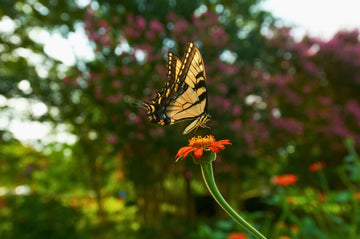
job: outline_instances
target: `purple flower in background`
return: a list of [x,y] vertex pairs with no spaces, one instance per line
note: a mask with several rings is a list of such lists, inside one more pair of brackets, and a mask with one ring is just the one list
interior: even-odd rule
[[154,137],[163,136],[165,132],[163,128],[161,127],[157,127],[154,129],[150,130],[150,132],[149,132],[152,137]]
[[145,29],[146,25],[146,20],[141,16],[136,16],[135,23],[136,21],[136,26],[141,30]]
[[164,31],[164,27],[162,23],[156,20],[154,20],[150,22],[150,29],[154,31],[155,32],[162,32]]
[[235,116],[237,116],[241,114],[242,110],[241,106],[237,105],[235,105],[232,109],[232,114]]
[[317,65],[310,61],[306,60],[305,59],[302,63],[302,67],[303,66],[305,71],[309,72],[311,74],[316,75],[314,76],[319,76],[321,74],[321,70],[317,67]]
[[95,86],[95,98],[99,100],[100,99],[102,98],[102,87],[100,86]]
[[119,89],[121,86],[121,81],[120,80],[117,80],[113,81],[112,85],[115,89]]
[[156,33],[154,31],[150,30],[151,31],[147,31],[145,34],[146,39],[151,41],[155,39],[156,35]]
[[211,32],[212,38],[216,44],[220,44],[222,46],[228,41],[229,37],[223,28],[219,27],[215,27],[215,29],[213,29],[212,34]]
[[355,100],[352,100],[348,101],[345,105],[345,112],[353,114],[356,118],[359,123],[360,126],[360,107],[358,103]]
[[282,129],[292,134],[297,135],[302,135],[304,131],[304,127],[303,123],[297,120],[292,118],[288,118],[280,117],[281,118],[270,117],[270,121],[274,127]]
[[139,38],[141,35],[141,31],[139,31],[130,26],[128,27],[129,26],[125,26],[124,29],[124,35],[125,33],[126,37],[133,38]]
[[192,176],[193,176],[191,171],[187,170],[185,173],[185,178],[188,179],[192,178]]
[[133,71],[132,70],[130,67],[124,66],[121,68],[121,72],[124,76],[128,76],[131,75]]
[[63,80],[62,80],[65,85],[69,85],[76,86],[78,85],[78,83],[76,79],[77,78],[64,77]]
[[318,97],[318,100],[321,104],[326,105],[330,105],[332,103],[332,99],[329,97],[325,96],[322,96]]
[[240,129],[241,129],[242,125],[242,123],[241,119],[236,119],[231,123],[230,128],[235,131],[236,131]]
[[174,22],[174,25],[172,30],[174,34],[181,34],[189,28],[189,23],[185,20],[181,19],[178,21]]
[[311,86],[307,85],[305,87],[304,85],[303,92],[303,93],[307,94],[311,93],[312,89]]
[[118,143],[118,137],[116,135],[110,134],[106,136],[106,142],[113,145],[117,143]]

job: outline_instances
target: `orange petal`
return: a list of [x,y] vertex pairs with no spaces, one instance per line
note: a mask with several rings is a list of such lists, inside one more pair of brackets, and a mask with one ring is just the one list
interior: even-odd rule
[[177,158],[184,154],[184,152],[190,149],[191,149],[193,148],[189,146],[185,146],[185,147],[180,148],[178,152],[175,157],[176,158]]
[[196,158],[200,158],[203,154],[203,148],[201,147],[202,148],[197,148],[194,150],[194,154]]
[[221,140],[214,143],[221,144],[222,144],[225,145],[223,144],[231,145],[233,144],[229,142],[231,141],[227,139],[228,140]]
[[222,144],[214,144],[212,145],[216,146],[221,149],[225,149],[225,146]]
[[190,149],[188,149],[184,152],[183,156],[184,160],[188,155],[188,154],[192,152],[195,148],[191,147],[188,148]]
[[208,148],[215,153],[218,153],[219,152],[219,148],[217,146],[213,145],[209,145]]

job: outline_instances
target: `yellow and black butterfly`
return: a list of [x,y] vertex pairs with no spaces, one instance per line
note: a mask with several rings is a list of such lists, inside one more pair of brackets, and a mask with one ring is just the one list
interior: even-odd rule
[[148,103],[143,103],[143,107],[147,110],[147,116],[152,123],[157,123],[163,125],[168,125],[187,120],[192,120],[192,122],[187,126],[183,132],[184,135],[199,127],[204,127],[211,117],[207,112],[207,106],[208,102],[207,95],[205,67],[200,52],[194,43],[190,42],[187,46],[184,57],[182,62],[174,53],[169,52],[167,56],[167,73],[168,79],[164,88],[157,92],[155,98],[150,100]]

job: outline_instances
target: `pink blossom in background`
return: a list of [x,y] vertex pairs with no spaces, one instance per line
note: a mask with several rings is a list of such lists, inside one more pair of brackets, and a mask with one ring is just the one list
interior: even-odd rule
[[270,82],[272,82],[280,86],[284,86],[286,85],[293,80],[293,76],[291,75],[276,75],[271,78]]
[[245,132],[244,135],[245,140],[247,143],[249,149],[252,150],[254,149],[254,138],[253,134],[249,132]]
[[98,41],[101,37],[98,33],[94,32],[89,32],[88,35],[89,40],[94,40],[92,41],[98,42]]
[[343,118],[343,114],[335,105],[328,110],[329,111],[329,115],[328,120],[329,121],[328,125],[324,125],[321,129],[321,130],[325,135],[329,136],[334,135],[344,138],[350,137],[357,138],[357,135],[350,131],[346,126]]
[[304,68],[304,70],[311,74],[315,76],[320,76],[322,71],[312,62],[310,61],[304,60],[303,62],[302,60],[302,65]]
[[345,112],[352,114],[353,114],[359,123],[359,127],[360,125],[360,107],[358,103],[354,100],[352,100],[348,101],[345,105]]
[[146,39],[150,41],[154,40],[156,37],[156,33],[154,31],[150,30],[146,32],[145,35]]
[[303,123],[297,120],[292,118],[288,118],[280,117],[281,118],[270,117],[270,121],[273,126],[277,128],[282,129],[292,134],[297,135],[302,135],[304,132],[304,127]]
[[231,75],[237,72],[238,70],[237,66],[233,65],[230,65],[219,60],[217,63],[217,67],[218,67],[220,71],[226,74]]
[[135,19],[133,15],[132,14],[128,14],[126,17],[126,22],[131,25],[132,24],[135,22]]
[[113,145],[117,143],[118,143],[118,137],[116,135],[110,134],[106,136],[106,142]]
[[224,165],[222,168],[222,172],[227,173],[229,173],[231,171],[232,167],[228,165]]
[[319,102],[324,105],[330,105],[332,103],[332,99],[330,97],[324,96],[319,96],[318,98],[318,102]]
[[142,133],[137,133],[136,136],[137,139],[140,140],[144,140],[145,138],[144,134]]
[[310,120],[315,120],[319,119],[324,120],[328,120],[330,116],[330,113],[327,108],[325,109],[313,108],[315,109],[308,109],[306,112],[307,118],[308,116]]
[[111,76],[114,76],[118,74],[118,70],[117,67],[112,67],[109,72],[110,77]]
[[147,43],[143,43],[143,44],[138,45],[134,47],[135,53],[137,50],[141,50],[147,53],[146,56],[146,61],[148,62],[152,62],[156,57],[154,50],[154,48],[151,44]]
[[218,17],[215,13],[211,11],[208,11],[203,14],[199,16],[195,15],[193,15],[193,24],[198,28],[202,29],[207,27],[216,25],[219,23],[218,18]]
[[222,93],[220,94],[226,95],[228,92],[228,86],[226,84],[220,83],[217,85],[217,89]]
[[232,112],[233,116],[237,116],[241,114],[242,110],[241,106],[237,105],[236,105],[232,108]]
[[129,67],[125,66],[122,66],[121,69],[121,74],[125,76],[129,76],[129,75],[133,74],[133,70]]
[[226,99],[223,100],[223,107],[226,111],[227,110],[230,108],[232,102],[231,99],[226,98]]
[[225,112],[225,111],[229,110],[232,103],[231,99],[223,98],[219,96],[215,96],[214,98],[214,102],[216,106],[217,105],[221,107],[217,107],[218,112],[221,113]]
[[108,22],[104,20],[100,20],[98,23],[98,25],[100,28],[104,28],[105,31],[109,31],[109,26]]
[[179,21],[174,22],[174,25],[172,31],[174,34],[179,35],[186,31],[189,27],[189,23],[185,20],[184,19],[180,19]]
[[111,116],[111,120],[112,122],[116,122],[119,118],[119,116],[115,114]]
[[163,63],[159,63],[155,65],[155,70],[158,75],[163,79],[166,79],[167,73]]
[[95,87],[95,98],[99,100],[100,99],[102,98],[102,87],[98,85],[96,86]]
[[239,130],[240,128],[241,130],[242,124],[242,123],[241,119],[236,119],[232,122],[231,123],[230,128],[235,131]]
[[112,82],[112,86],[116,89],[119,89],[121,86],[121,81],[119,80],[115,80]]
[[355,78],[355,82],[359,84],[360,84],[360,75],[357,75]]
[[129,110],[125,110],[124,114],[127,119],[131,113],[131,111]]
[[108,96],[107,98],[107,102],[110,103],[117,103],[118,101],[116,97],[114,96]]
[[136,115],[135,117],[131,118],[131,122],[135,124],[137,124],[141,123],[141,118],[140,117]]
[[308,52],[309,52],[309,48],[308,44],[303,42],[299,42],[298,44],[292,45],[291,44],[291,48],[293,48],[298,52],[300,56],[307,56]]
[[78,84],[77,80],[76,78],[64,77],[62,80],[65,85],[77,86]]
[[117,103],[121,101],[123,97],[123,95],[121,92],[115,95],[112,95],[107,97],[107,102],[110,103]]
[[91,84],[96,81],[101,79],[102,78],[102,74],[91,72],[90,71],[89,78],[89,84]]
[[295,105],[300,105],[303,101],[299,94],[291,89],[287,87],[285,87],[284,89],[283,87],[283,91],[286,96],[287,101]]
[[216,45],[223,46],[226,44],[229,39],[229,37],[225,31],[222,27],[215,27],[212,32],[211,35],[212,35],[212,39]]
[[193,174],[192,176],[192,172],[187,170],[185,173],[185,178],[188,179],[192,178]]
[[141,16],[136,16],[135,23],[136,21],[136,25],[138,29],[136,30],[144,30],[146,26],[146,20]]
[[311,93],[312,89],[311,86],[307,85],[305,87],[304,85],[303,92],[303,93],[307,94]]
[[135,39],[140,37],[141,35],[141,31],[138,30],[133,28],[134,27],[128,26],[127,26],[123,28],[124,35],[129,38],[135,38]]
[[154,31],[154,32],[158,32],[159,33],[164,31],[164,26],[160,21],[154,20],[150,22],[150,29]]
[[352,67],[360,67],[360,45],[357,44],[360,33],[358,29],[357,29],[350,32],[346,31],[339,31],[332,39],[327,42],[323,42],[320,47],[322,51],[332,53],[335,58],[339,60],[344,64],[346,64]]
[[155,128],[150,130],[149,134],[153,137],[156,137],[163,136],[165,132],[163,128],[164,127],[157,127]]
[[166,21],[175,22],[179,20],[179,16],[176,16],[178,15],[174,12],[169,12],[169,13],[166,18],[168,20]]
[[267,128],[264,123],[263,123],[260,121],[253,118],[252,118],[249,123],[249,124],[245,127],[250,128],[253,130],[253,134],[258,141],[261,142],[268,140],[269,136],[269,133]]
[[348,129],[342,124],[334,124],[332,128],[332,130],[334,134],[339,136],[343,138],[351,137],[352,135]]
[[98,42],[102,45],[105,46],[109,46],[109,47],[113,46],[113,43],[109,35],[104,35],[106,36],[102,36],[100,41]]

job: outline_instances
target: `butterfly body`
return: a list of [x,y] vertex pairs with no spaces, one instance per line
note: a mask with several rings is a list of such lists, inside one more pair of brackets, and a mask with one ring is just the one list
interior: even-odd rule
[[199,51],[195,44],[190,42],[187,47],[185,55],[182,62],[177,56],[170,52],[168,54],[167,70],[168,72],[168,80],[164,88],[157,92],[155,98],[150,100],[148,103],[143,103],[144,108],[148,111],[147,113],[149,120],[153,123],[157,123],[163,125],[168,125],[188,120],[193,120],[185,129],[183,133],[184,135],[199,127],[205,127],[205,125],[211,118],[207,111],[207,100],[206,77],[203,61]]

